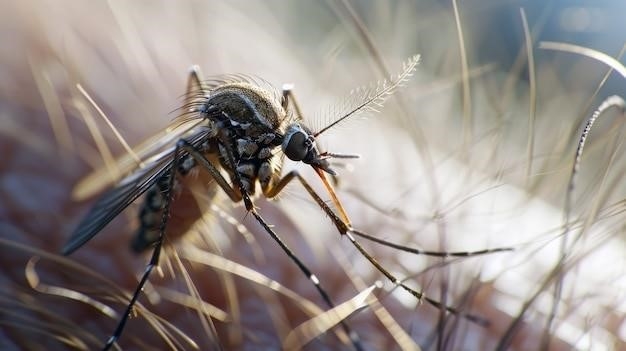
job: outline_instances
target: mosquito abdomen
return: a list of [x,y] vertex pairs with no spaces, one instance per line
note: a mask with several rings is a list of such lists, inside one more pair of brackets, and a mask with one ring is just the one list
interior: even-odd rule
[[[206,172],[197,172],[195,168],[190,170],[189,175],[179,176],[175,179],[174,193],[166,231],[166,243],[176,243],[191,230],[194,225],[207,211],[211,203],[217,200],[217,187]],[[152,247],[159,239],[160,226],[162,221],[162,211],[165,205],[165,199],[162,193],[167,189],[161,189],[159,185],[168,182],[157,182],[144,196],[139,213],[139,226],[131,242],[131,249],[137,253],[141,253]]]

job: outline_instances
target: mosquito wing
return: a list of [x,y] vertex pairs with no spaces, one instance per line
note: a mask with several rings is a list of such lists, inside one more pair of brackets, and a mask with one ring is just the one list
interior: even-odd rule
[[[123,210],[146,191],[169,171],[174,169],[173,164],[175,157],[176,148],[175,144],[159,153],[154,155],[145,161],[144,165],[119,182],[116,186],[103,194],[79,224],[63,249],[63,254],[68,255],[90,240]],[[207,140],[210,134],[210,130],[206,129],[197,132],[186,140],[191,144],[198,147]],[[184,157],[184,152],[179,156]]]
[[[176,140],[187,134],[202,121],[202,115],[198,113],[203,106],[206,99],[206,95],[220,83],[220,81],[210,82],[204,82],[199,79],[201,75],[197,66],[192,66],[188,79],[184,102],[181,108],[182,113],[171,122],[166,129],[158,133],[142,143],[133,150],[133,154],[126,154],[116,160],[113,167],[103,167],[96,170],[81,180],[74,188],[72,192],[72,198],[78,202],[94,195],[118,181],[124,175],[128,174],[139,167],[145,167],[147,159],[161,152],[174,144]],[[136,160],[144,160],[141,164]]]
[[102,167],[92,172],[77,183],[72,192],[72,198],[77,201],[82,201],[100,192],[114,183],[120,180],[123,175],[128,174],[139,167],[145,167],[148,161],[143,161],[142,164],[138,164],[137,159],[142,160],[154,159],[154,155],[160,155],[165,150],[170,149],[173,144],[184,135],[194,128],[201,120],[196,119],[179,125],[173,131],[169,128],[151,137],[143,142],[133,150],[134,155],[129,154],[125,154],[116,160],[113,167]]

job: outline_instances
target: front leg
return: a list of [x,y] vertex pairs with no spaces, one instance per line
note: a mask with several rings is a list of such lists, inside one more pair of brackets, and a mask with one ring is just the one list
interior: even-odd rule
[[[265,196],[269,198],[273,198],[279,194],[289,182],[291,182],[294,178],[299,180],[302,185],[319,206],[329,217],[342,236],[352,229],[347,214],[339,202],[333,191],[329,190],[333,199],[337,205],[341,215],[344,219],[340,218],[316,192],[302,176],[296,171],[291,171],[277,182],[273,184],[272,183],[267,187],[263,189]],[[323,178],[325,185],[330,186],[325,177]]]
[[191,155],[196,162],[207,171],[209,172],[211,176],[216,182],[220,186],[233,202],[238,202],[247,196],[241,196],[246,193],[242,191],[242,187],[235,188],[231,186],[221,173],[219,171],[216,166],[211,163],[196,147],[185,140],[183,139],[178,141],[177,146]]
[[285,111],[289,111],[288,110],[290,106],[293,108],[296,115],[296,119],[302,121],[303,117],[301,110],[293,92],[293,84],[283,84],[282,91],[282,106]]

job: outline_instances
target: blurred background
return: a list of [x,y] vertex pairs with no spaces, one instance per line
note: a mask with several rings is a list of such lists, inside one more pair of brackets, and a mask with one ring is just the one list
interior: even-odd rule
[[[618,350],[626,348],[624,251],[623,114],[612,108],[602,115],[588,138],[568,210],[566,200],[576,148],[586,121],[609,95],[624,95],[626,80],[602,62],[583,55],[540,47],[542,42],[562,42],[595,50],[621,61],[626,41],[625,4],[618,1],[356,1],[320,2],[246,1],[0,1],[0,348],[4,350],[99,349],[111,334],[149,257],[132,254],[128,245],[136,227],[138,206],[131,206],[84,247],[68,258],[58,256],[62,246],[95,199],[78,201],[70,195],[75,184],[110,159],[125,153],[115,135],[76,86],[82,86],[132,147],[165,128],[180,107],[190,65],[199,64],[205,77],[231,73],[258,76],[278,88],[291,82],[307,122],[315,129],[339,117],[333,114],[357,87],[367,87],[402,71],[402,63],[415,54],[422,55],[416,74],[377,112],[342,123],[319,138],[320,146],[332,152],[361,154],[341,170],[337,190],[356,228],[383,239],[424,250],[459,252],[513,247],[512,251],[466,258],[443,259],[416,255],[362,241],[364,246],[387,268],[408,285],[457,310],[487,319],[488,328],[421,302],[387,282],[332,225],[299,184],[290,184],[278,201],[256,200],[261,213],[318,277],[336,303],[347,301],[379,280],[384,286],[373,293],[377,300],[345,321],[368,349],[525,350]],[[160,266],[119,342],[120,349],[352,349],[339,326],[322,333],[305,345],[287,343],[290,331],[327,309],[312,285],[240,205],[222,198],[184,239],[172,241]],[[297,168],[321,192],[320,182],[308,168],[288,163],[286,169]]]

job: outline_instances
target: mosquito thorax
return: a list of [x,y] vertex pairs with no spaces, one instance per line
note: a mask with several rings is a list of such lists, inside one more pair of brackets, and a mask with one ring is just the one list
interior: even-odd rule
[[246,82],[237,82],[222,85],[214,89],[207,97],[207,103],[212,108],[223,112],[230,120],[233,126],[240,126],[248,130],[248,133],[259,133],[279,130],[286,114],[280,103],[279,96],[273,92],[260,86]]
[[[236,82],[218,86],[207,95],[205,103],[208,106],[207,110],[218,111],[218,114],[209,114],[214,122],[220,141],[217,146],[220,161],[223,167],[230,172],[236,172],[246,192],[251,195],[255,195],[255,183],[258,181],[264,190],[269,188],[271,180],[276,177],[275,173],[279,170],[278,160],[273,157],[275,149],[282,144],[285,125],[288,120],[286,111],[281,104],[280,95],[271,89],[248,82]],[[232,167],[228,157],[232,157],[236,167]],[[231,179],[235,182],[235,175],[231,173]]]

